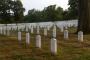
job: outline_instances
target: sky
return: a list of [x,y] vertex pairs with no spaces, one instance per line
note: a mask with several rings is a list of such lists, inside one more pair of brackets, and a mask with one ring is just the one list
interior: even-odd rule
[[68,4],[68,0],[21,0],[23,4],[23,7],[26,9],[25,14],[27,14],[28,10],[35,8],[36,9],[41,10],[45,9],[43,8],[46,7],[50,5],[54,5],[54,4],[63,8],[64,10],[68,8],[69,7]]

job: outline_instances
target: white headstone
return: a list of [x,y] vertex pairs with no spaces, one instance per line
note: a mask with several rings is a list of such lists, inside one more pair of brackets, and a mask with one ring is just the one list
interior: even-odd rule
[[56,26],[54,26],[53,29],[53,38],[56,38]]
[[64,28],[62,25],[61,30],[62,33],[64,29]]
[[57,40],[54,38],[52,38],[51,41],[51,51],[53,54],[57,54]]
[[37,34],[41,33],[39,31],[39,26],[37,26]]
[[31,32],[33,35],[33,27],[31,27]]
[[41,37],[42,36],[38,35],[36,37],[36,47],[41,48]]
[[81,42],[83,42],[83,33],[84,32],[80,31],[78,33],[78,40]]
[[26,32],[28,32],[28,27],[26,27]]
[[44,28],[44,36],[47,36],[47,28]]
[[2,29],[1,27],[0,32],[2,35]]
[[4,35],[6,35],[6,29],[4,29],[3,32]]
[[18,35],[18,41],[22,42],[21,41],[21,32],[19,30]]
[[68,30],[65,30],[64,33],[64,39],[66,39],[67,41],[68,37]]
[[50,27],[48,25],[47,28],[48,32],[50,29]]
[[30,43],[30,35],[28,31],[26,34],[26,44],[29,45]]

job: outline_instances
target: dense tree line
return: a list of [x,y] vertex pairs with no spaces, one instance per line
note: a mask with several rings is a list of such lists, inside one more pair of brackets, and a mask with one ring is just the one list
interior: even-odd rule
[[49,21],[54,21],[63,20],[63,8],[59,7],[56,7],[56,5],[51,5],[47,7],[46,7],[41,11],[33,9],[28,11],[28,13],[25,17],[26,22],[36,22]]
[[18,23],[23,22],[36,22],[51,21],[57,21],[64,20],[77,19],[78,17],[78,4],[77,6],[78,2],[77,4],[78,0],[69,0],[69,3],[67,3],[71,6],[66,10],[62,10],[64,9],[62,7],[58,7],[55,5],[51,5],[47,7],[46,7],[42,10],[41,11],[39,10],[33,9],[29,10],[27,15],[24,16],[24,14],[25,8],[24,10],[23,5],[21,1],[19,0],[0,0],[0,23],[16,23],[20,22]]
[[70,6],[67,10],[63,10],[63,8],[61,7],[56,7],[56,5],[51,5],[47,7],[46,7],[41,11],[35,9],[29,10],[27,15],[25,16],[24,21],[27,22],[36,22],[49,21],[56,21],[67,20],[74,19],[78,19],[78,0],[69,0],[68,3],[69,7]]
[[20,0],[0,0],[0,22],[3,23],[15,23],[13,22],[17,23],[15,22],[21,22],[23,16],[23,12],[26,10],[23,8],[23,6]]

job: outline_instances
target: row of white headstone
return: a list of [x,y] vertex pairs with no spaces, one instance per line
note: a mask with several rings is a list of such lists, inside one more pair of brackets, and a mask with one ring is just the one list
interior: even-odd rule
[[[56,38],[52,37],[54,38],[51,38],[51,52],[54,54],[58,53],[57,52],[57,42]],[[38,33],[36,36],[36,47],[41,48],[41,35]],[[26,45],[29,45],[30,43],[30,33],[28,31],[26,34]],[[18,41],[21,42],[22,40],[22,35],[21,37],[22,33],[20,32],[18,32]],[[53,36],[55,36],[54,34]],[[46,37],[46,34],[45,35]]]
[[[53,31],[51,41],[51,51],[53,54],[57,54],[57,45],[56,32],[57,27],[54,25],[53,27]],[[36,47],[41,48],[41,41],[40,28],[41,27],[37,26],[37,30],[36,41]],[[30,29],[26,28],[26,44],[29,45],[30,43],[30,33],[28,32],[29,30]],[[65,30],[62,28],[61,31],[63,31],[64,30],[64,39],[67,40],[69,39],[69,34],[67,28],[68,27],[64,28],[67,30]],[[81,42],[83,42],[83,32],[81,31],[79,32],[78,33],[78,40]],[[18,31],[18,41],[21,42],[22,40],[22,36],[20,35],[22,35],[21,31]],[[2,34],[6,35],[6,30],[4,29],[0,29],[0,34]],[[48,28],[46,26],[44,29],[44,35],[47,36],[48,35],[47,32]],[[7,29],[7,35],[10,35],[10,29]],[[32,26],[31,31],[31,33],[35,33],[34,32],[33,30],[34,30]],[[49,27],[49,29],[50,29],[50,28]]]
[[[53,54],[57,54],[57,45],[56,32],[56,26],[53,27],[53,32],[51,40],[51,51]],[[36,40],[36,47],[41,48],[41,35],[39,34],[40,32],[39,31],[39,27],[37,27],[37,31]],[[81,30],[78,34],[78,40],[81,42],[83,42],[83,32]],[[30,35],[28,31],[26,34],[26,44],[29,45],[30,43]],[[69,39],[69,35],[68,30],[64,30],[64,39],[67,40]],[[21,32],[18,32],[18,40],[21,41]],[[47,29],[45,27],[44,31],[44,35],[47,36]]]
[[[10,34],[10,29],[6,29],[6,27],[2,28],[4,29],[0,28],[0,34],[6,35],[9,36]],[[64,31],[64,39],[68,39],[68,30],[66,30],[65,31],[63,27],[61,27],[61,32],[63,32],[63,29]],[[83,40],[83,32],[81,31],[79,32],[78,33],[78,40],[84,41]],[[52,36],[53,34],[53,37],[56,37],[56,26],[54,24],[53,32]],[[47,30],[50,30],[50,28],[45,27],[44,30],[44,35],[47,36]],[[39,31],[39,26],[37,26],[37,34],[41,33]],[[33,31],[33,27],[31,27],[31,33],[35,33]],[[26,28],[26,33],[28,30],[28,28]],[[64,28],[67,29],[67,27]],[[19,29],[18,28],[18,30],[19,30]],[[6,33],[6,31],[7,31],[7,32]]]

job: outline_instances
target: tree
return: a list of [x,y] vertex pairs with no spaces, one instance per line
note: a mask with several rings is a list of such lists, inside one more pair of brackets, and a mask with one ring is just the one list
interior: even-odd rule
[[40,22],[53,21],[57,21],[58,19],[58,21],[63,19],[63,9],[60,7],[56,7],[56,5],[51,5],[47,7],[46,7],[41,11],[33,9],[28,11],[28,14],[25,16],[24,21],[27,20],[26,22]]
[[59,7],[57,7],[56,10],[56,20],[62,20],[63,18],[63,8]]
[[28,11],[28,15],[25,16],[24,20],[26,20],[26,22],[39,22],[43,20],[43,16],[41,15],[43,15],[42,11],[37,10],[33,9],[32,9]]
[[70,18],[73,19],[77,19],[78,17],[78,0],[69,0],[68,6],[69,4],[70,6],[68,9]]
[[16,22],[21,22],[24,16],[24,13],[25,9],[24,9],[22,4],[20,0],[14,0],[13,2],[12,9],[13,13],[14,11],[14,18]]
[[90,34],[90,1],[88,0],[79,0],[79,18],[78,27],[78,31],[83,31],[85,35],[86,34]]
[[4,22],[8,23],[9,20],[10,22],[10,1],[12,0],[0,0],[0,18],[2,22]]
[[24,14],[22,13],[26,10],[23,8],[23,6],[20,0],[0,0],[0,22],[5,23],[10,23],[18,21],[20,22],[21,21]]
[[44,7],[44,11],[46,12],[47,19],[50,21],[54,21],[63,19],[62,18],[62,14],[63,10],[61,7],[56,8],[56,5],[51,5],[45,8]]
[[63,12],[63,20],[68,20],[72,19],[69,12],[71,11],[66,10],[64,11]]

